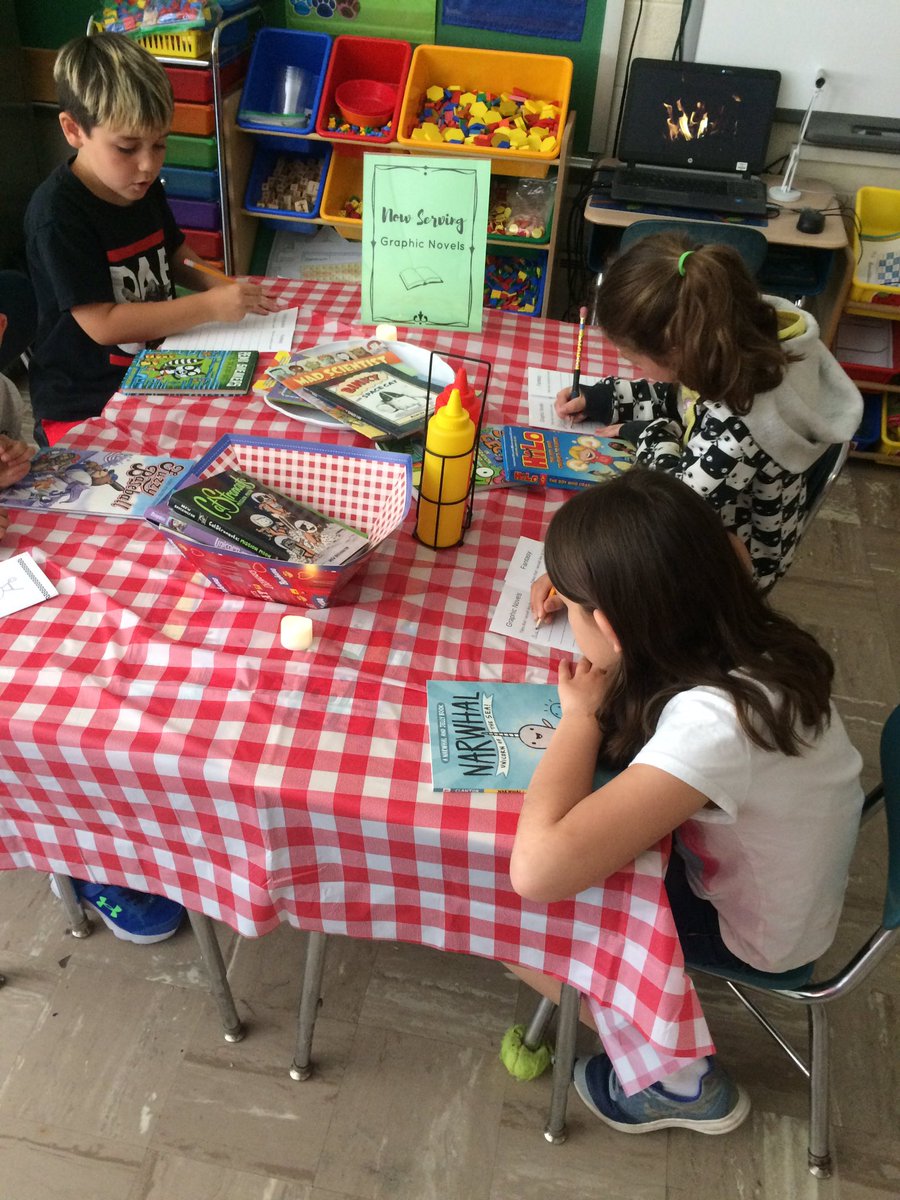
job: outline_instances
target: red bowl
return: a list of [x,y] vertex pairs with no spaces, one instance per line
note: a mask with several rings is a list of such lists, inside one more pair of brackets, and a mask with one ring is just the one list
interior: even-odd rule
[[385,125],[393,115],[397,93],[395,86],[375,80],[361,79],[352,79],[340,84],[335,91],[335,101],[343,119],[349,124],[364,127],[377,127]]

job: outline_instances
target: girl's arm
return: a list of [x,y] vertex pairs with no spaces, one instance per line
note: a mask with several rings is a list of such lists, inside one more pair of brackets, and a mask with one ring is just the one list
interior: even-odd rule
[[683,444],[661,423],[655,423],[644,431],[637,444],[636,463],[672,473],[701,495],[718,511],[732,502],[746,490],[758,472],[762,453],[739,416],[729,413],[720,407],[714,414],[707,407],[702,410],[690,432],[687,442]]
[[582,386],[577,397],[570,400],[570,390],[566,387],[557,394],[555,405],[558,416],[579,420],[588,419],[609,425],[627,421],[646,422],[664,416],[670,419],[677,419],[676,388],[672,384],[654,383],[644,380],[631,382],[608,376],[592,385]]
[[575,666],[565,661],[559,667],[559,687],[564,713],[526,793],[513,848],[510,872],[514,889],[529,900],[548,902],[569,897],[631,863],[641,852],[652,846],[708,803],[707,796],[666,772],[645,764],[631,765],[599,790],[593,790],[592,783],[602,737],[594,715],[608,684],[603,670],[584,659]]

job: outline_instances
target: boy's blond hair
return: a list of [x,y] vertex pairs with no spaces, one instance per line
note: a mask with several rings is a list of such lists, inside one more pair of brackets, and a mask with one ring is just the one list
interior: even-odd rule
[[55,60],[54,77],[61,109],[69,113],[88,136],[96,124],[128,134],[168,130],[173,114],[173,98],[171,84],[161,64],[135,42],[122,34],[100,33],[93,36],[82,36],[72,39],[61,48]]

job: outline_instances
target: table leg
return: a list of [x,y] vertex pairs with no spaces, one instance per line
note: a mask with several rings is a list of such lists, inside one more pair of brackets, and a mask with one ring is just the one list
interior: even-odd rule
[[575,1055],[575,1047],[581,998],[579,991],[570,985],[562,983],[559,1005],[551,1101],[548,1122],[544,1131],[544,1138],[553,1144],[562,1144],[567,1138],[567,1131],[565,1122],[568,1094],[572,1079]]
[[527,1050],[535,1050],[542,1044],[547,1029],[557,1005],[553,1000],[544,996],[540,1001],[523,1035],[523,1044]]
[[324,970],[327,934],[316,931],[309,931],[298,1021],[295,1056],[289,1071],[291,1078],[300,1081],[308,1079],[312,1073],[311,1048],[318,1007],[321,1003],[321,989]]
[[238,1015],[228,981],[224,962],[211,920],[206,915],[188,910],[188,916],[206,969],[210,991],[218,1006],[224,1030],[225,1041],[233,1043],[241,1041],[245,1035],[245,1029]]
[[93,931],[93,925],[86,915],[75,890],[71,877],[66,874],[53,873],[52,878],[54,882],[56,892],[63,904],[67,918],[70,924],[70,931],[73,936],[80,939],[88,937]]

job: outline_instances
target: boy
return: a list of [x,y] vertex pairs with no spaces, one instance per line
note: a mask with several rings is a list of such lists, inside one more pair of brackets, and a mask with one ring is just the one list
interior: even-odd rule
[[[172,88],[161,64],[126,36],[106,33],[75,38],[60,50],[54,66],[62,131],[75,156],[55,169],[33,195],[25,219],[29,267],[38,300],[39,322],[30,379],[36,441],[43,446],[52,443],[74,424],[99,414],[119,385],[132,356],[142,345],[211,321],[236,322],[249,312],[262,314],[277,307],[256,284],[216,279],[186,266],[185,259],[201,260],[188,246],[172,215],[159,180],[173,111]],[[195,294],[175,298],[175,283],[191,288]]]

